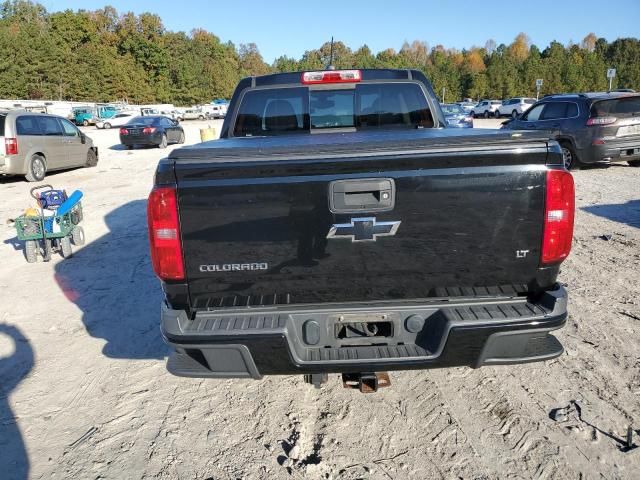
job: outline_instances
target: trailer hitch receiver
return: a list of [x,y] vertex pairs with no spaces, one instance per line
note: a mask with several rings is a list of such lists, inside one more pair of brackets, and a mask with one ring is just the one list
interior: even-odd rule
[[343,386],[346,388],[359,389],[361,393],[375,393],[378,389],[390,386],[391,382],[387,372],[378,372],[372,373],[369,372],[365,373],[342,373]]

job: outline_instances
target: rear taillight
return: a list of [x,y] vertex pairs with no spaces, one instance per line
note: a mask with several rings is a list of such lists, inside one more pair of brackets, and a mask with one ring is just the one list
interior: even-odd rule
[[573,233],[575,202],[574,182],[571,174],[565,170],[549,170],[547,173],[544,226],[541,259],[541,263],[547,265],[560,263],[567,258],[571,249]]
[[156,128],[154,127],[145,127],[143,130],[143,134],[151,134],[155,132],[156,130]]
[[125,128],[121,128],[119,131],[120,135],[128,135],[129,133],[127,129]]
[[15,138],[5,138],[5,154],[8,155],[17,155],[18,153],[18,148],[17,139]]
[[360,70],[331,70],[327,71],[304,72],[300,81],[304,84],[338,83],[345,83],[360,82],[362,79],[362,75]]
[[599,125],[606,125],[611,124],[616,122],[617,118],[615,117],[593,117],[588,119],[586,125],[590,126]]
[[175,187],[155,187],[149,195],[147,210],[151,258],[154,271],[162,280],[184,280],[184,268],[178,214],[177,196]]

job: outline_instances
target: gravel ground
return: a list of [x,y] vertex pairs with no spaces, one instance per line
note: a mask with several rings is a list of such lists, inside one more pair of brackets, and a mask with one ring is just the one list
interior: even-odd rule
[[[0,478],[205,479],[266,478],[398,479],[455,478],[638,479],[640,448],[624,453],[622,444],[628,425],[640,426],[640,169],[619,165],[576,172],[577,212],[573,252],[560,274],[570,293],[570,316],[566,327],[557,334],[567,351],[555,361],[518,366],[391,373],[393,386],[370,396],[341,388],[337,374],[319,392],[305,385],[300,376],[269,378],[259,382],[239,380],[209,381],[171,377],[164,369],[166,351],[158,331],[160,288],[152,274],[147,253],[145,206],[155,164],[167,151],[143,149],[130,152],[119,148],[116,131],[86,130],[101,148],[98,167],[51,174],[46,180],[59,188],[84,190],[86,244],[70,259],[27,265],[14,237],[14,229],[3,220],[17,216],[30,204],[27,182],[0,178],[0,266]],[[568,412],[566,422],[555,422],[549,417],[551,410],[568,405],[576,400],[581,412]],[[185,122],[188,143],[196,143],[201,122]],[[477,120],[476,126],[493,126],[499,122]]]

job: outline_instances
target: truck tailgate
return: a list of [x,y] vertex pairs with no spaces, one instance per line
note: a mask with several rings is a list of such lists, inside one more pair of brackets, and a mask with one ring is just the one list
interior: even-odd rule
[[[269,139],[252,138],[221,140],[196,148],[181,149],[172,153],[177,184],[183,250],[190,300],[194,309],[280,304],[363,302],[457,296],[513,296],[539,286],[539,263],[543,224],[545,179],[548,144],[544,137],[514,138],[509,134],[475,132],[444,140],[433,132],[419,132],[408,135],[378,136],[335,134]],[[391,185],[392,207],[345,213],[329,201],[344,180],[356,185]],[[356,204],[381,193],[365,188]]]

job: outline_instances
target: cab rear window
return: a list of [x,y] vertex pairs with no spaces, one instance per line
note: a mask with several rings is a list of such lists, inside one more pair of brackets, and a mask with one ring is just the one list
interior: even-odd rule
[[6,116],[4,115],[0,115],[0,136],[4,136],[5,132],[5,122]]
[[593,104],[591,108],[592,116],[597,117],[612,115],[635,115],[640,116],[640,96],[631,96],[615,99],[598,101]]
[[306,87],[273,88],[248,91],[242,99],[234,128],[234,136],[263,136],[327,131],[338,128],[346,129],[431,128],[434,124],[425,96],[419,85],[412,83],[372,83],[368,84],[358,84],[350,88],[322,89],[310,89]]

